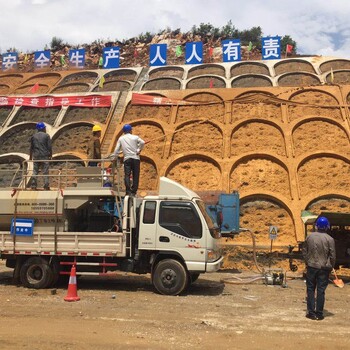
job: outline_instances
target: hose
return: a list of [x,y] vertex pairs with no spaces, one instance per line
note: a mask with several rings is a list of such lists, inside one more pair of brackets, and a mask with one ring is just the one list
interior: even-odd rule
[[256,275],[248,276],[244,278],[242,278],[235,276],[230,277],[226,278],[220,280],[221,283],[234,284],[247,284],[252,283],[259,280],[265,280],[265,270],[260,268],[257,261],[256,252],[256,244],[255,237],[253,233],[250,229],[240,229],[241,232],[248,232],[251,234],[253,249],[253,260],[256,268],[260,274]]

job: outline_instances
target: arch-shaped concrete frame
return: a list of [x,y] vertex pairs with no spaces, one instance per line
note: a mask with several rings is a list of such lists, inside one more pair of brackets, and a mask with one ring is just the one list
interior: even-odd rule
[[169,162],[163,166],[162,172],[166,177],[169,172],[174,166],[179,164],[184,161],[188,160],[197,159],[204,159],[208,161],[218,168],[218,169],[221,175],[222,173],[222,168],[219,162],[218,162],[212,157],[208,154],[200,153],[182,153],[182,154],[169,158],[171,162]]
[[[159,178],[159,169],[156,162],[150,157],[146,155],[142,154],[141,153],[140,158],[141,162],[147,162],[149,164],[153,165],[155,169],[157,174],[158,174],[158,178]],[[157,181],[158,182],[160,180],[157,180]]]
[[217,63],[205,63],[207,64],[195,65],[195,66],[190,68],[187,73],[187,79],[189,80],[195,77],[201,77],[205,75],[212,75],[207,73],[206,73],[189,77],[193,72],[201,70],[205,70],[208,68],[218,68],[218,70],[223,72],[223,75],[215,74],[214,75],[219,77],[226,78],[225,69],[223,66]]
[[87,90],[85,91],[80,91],[84,93],[91,91],[91,85],[87,83],[83,83],[77,82],[75,83],[70,83],[62,85],[57,85],[53,87],[50,91],[50,93],[61,93],[63,92],[58,92],[56,91],[62,90],[66,88],[72,87],[75,86],[87,87]]
[[35,82],[35,83],[40,79],[50,77],[57,77],[57,81],[53,84],[51,85],[53,86],[57,84],[58,82],[62,77],[62,76],[60,73],[56,72],[48,72],[44,73],[39,73],[30,77],[22,83],[26,84],[32,81],[33,79]]
[[328,117],[316,116],[307,116],[304,118],[295,120],[290,123],[291,127],[291,134],[293,138],[294,133],[300,126],[309,122],[317,121],[321,121],[329,123],[334,125],[341,129],[350,140],[350,134],[344,126],[336,120],[332,119]]
[[328,151],[318,151],[316,152],[312,152],[308,154],[304,155],[300,156],[302,157],[297,158],[297,163],[296,170],[297,174],[300,168],[300,167],[307,163],[309,161],[315,159],[321,158],[323,157],[336,159],[341,160],[350,165],[350,159],[345,155]]
[[[185,89],[191,89],[187,86],[193,82],[193,81],[207,78],[210,79],[215,79],[222,82],[225,89],[227,86],[226,80],[225,78],[218,75],[210,74],[202,74],[204,75],[196,76],[192,77],[187,80],[185,84]],[[200,87],[202,88],[193,88],[196,89],[202,89],[205,87]],[[206,88],[210,88],[209,86]]]
[[[191,98],[198,95],[206,95],[213,96],[217,99],[220,101],[215,100],[205,102],[209,104],[214,103],[220,103],[224,104],[224,102],[223,98],[219,95],[213,92],[210,92],[204,91],[202,92],[194,92],[190,93],[183,97],[183,100],[187,101]],[[203,104],[205,104],[204,102]]]
[[[133,128],[136,126],[148,124],[159,128],[162,132],[164,136],[165,140],[166,138],[165,127],[162,122],[160,122],[156,120],[152,120],[145,118],[141,119],[133,120],[132,122],[128,122]],[[113,139],[113,149],[115,148],[117,140],[118,140],[121,135],[122,137],[123,132],[122,130],[123,124],[119,124],[116,129],[112,141]],[[121,128],[118,130],[119,126]]]
[[325,190],[323,191],[319,191],[318,194],[320,194],[316,197],[312,194],[307,195],[302,199],[301,204],[302,208],[306,209],[311,205],[316,202],[323,199],[342,199],[346,200],[350,202],[350,196],[346,193],[342,191],[338,191],[332,190],[332,192],[327,191],[329,190]]
[[[278,165],[286,171],[288,180],[288,190],[290,198],[293,200],[293,194],[291,186],[291,172],[288,167],[285,163],[283,159],[279,155],[270,153],[248,152],[247,153],[240,155],[232,164],[228,172],[228,180],[230,184],[230,178],[235,169],[241,164],[246,161],[250,161],[260,159],[264,159],[269,160]],[[252,191],[256,192],[256,190]],[[231,187],[230,190],[231,192]]]
[[[183,73],[182,74],[181,78],[179,77],[175,77],[182,80],[184,77],[185,71],[183,67],[177,66],[172,65],[174,66],[156,67],[152,67],[150,68],[148,73],[150,77],[154,74],[156,74],[159,72],[164,72],[172,70],[178,71]],[[175,76],[168,75],[170,76],[168,77],[173,77]],[[158,76],[157,78],[159,78]],[[151,79],[153,79],[152,77]]]
[[286,157],[287,155],[287,146],[285,140],[285,136],[286,136],[281,125],[278,123],[272,120],[255,118],[251,118],[253,119],[239,120],[233,128],[230,134],[230,139],[229,152],[230,156],[232,154],[231,143],[232,138],[235,132],[236,132],[241,128],[246,125],[253,123],[258,123],[270,125],[279,131],[283,140],[284,146],[284,150]]
[[257,78],[260,80],[267,81],[271,84],[263,87],[270,87],[274,86],[274,84],[273,79],[269,76],[261,74],[241,74],[243,75],[236,76],[230,79],[229,82],[229,87],[232,88],[236,87],[237,88],[251,88],[249,87],[255,88],[253,87],[258,88],[262,86],[233,86],[232,84],[237,81],[242,80],[246,78]]
[[308,89],[299,90],[291,94],[288,99],[289,101],[293,101],[293,98],[297,96],[297,95],[304,94],[310,92],[317,92],[325,95],[330,97],[339,105],[340,103],[336,97],[330,93],[320,89],[314,88],[306,88]]
[[[72,77],[74,78],[75,76],[79,77],[84,76],[88,77],[95,78],[94,80],[88,83],[83,82],[83,84],[95,84],[98,79],[99,79],[99,75],[97,72],[88,70],[84,70],[80,72],[76,72],[69,74],[68,74],[63,77],[62,78],[57,85],[58,86],[66,85],[68,84],[72,84],[72,81],[69,79]],[[73,84],[80,83],[82,82],[78,80],[74,81],[73,79]]]
[[0,91],[3,87],[7,88],[8,92],[9,90],[10,92],[11,88],[10,86],[6,84],[1,84],[0,82]]
[[[138,74],[134,69],[122,68],[117,68],[119,69],[114,69],[104,74],[104,76],[106,80],[112,77],[116,77],[118,81],[123,79],[118,79],[119,76],[128,75],[122,73],[128,73],[133,76],[134,79],[132,81],[134,82]],[[115,72],[120,73],[118,74],[114,74]]]
[[268,97],[275,97],[275,95],[271,92],[266,91],[262,90],[257,90],[252,89],[250,90],[237,95],[235,98],[235,99],[243,97],[247,95],[251,95],[258,94],[266,95]]
[[71,160],[75,161],[80,162],[83,164],[84,164],[84,160],[81,158],[81,154],[78,152],[74,152],[63,152],[57,153],[53,155],[52,159],[58,161]]
[[[260,62],[252,62],[247,61],[243,62],[237,63],[230,67],[229,74],[230,74],[229,79],[242,75],[243,74],[236,75],[232,75],[232,70],[233,70],[242,66],[256,66],[260,67],[265,68],[268,73],[268,77],[269,76],[271,75],[269,67],[265,64]],[[261,74],[265,75],[266,74],[260,73],[255,73],[257,74]]]
[[9,74],[0,75],[0,82],[1,80],[1,79],[6,78],[22,78],[23,80],[24,76],[23,74],[15,73],[11,73]]
[[[172,153],[171,151],[173,147],[174,138],[177,133],[181,132],[180,129],[186,126],[188,126],[192,124],[196,124],[201,121],[201,125],[207,124],[211,124],[214,128],[218,129],[219,133],[220,133],[222,138],[221,140],[223,149],[224,135],[223,127],[219,125],[219,124],[209,120],[198,119],[194,119],[192,120],[188,120],[181,122],[177,124],[171,136],[170,140],[171,144],[170,149],[170,154]],[[220,150],[223,151],[223,150],[224,149]]]
[[[279,62],[275,63],[275,65],[273,66],[275,73],[276,71],[276,67],[277,67],[290,64],[295,62],[305,64],[305,66],[311,67],[314,75],[315,73],[316,75],[316,71],[313,65],[308,61],[301,59],[295,58],[291,58],[293,59],[286,59],[282,60]],[[303,72],[305,71],[301,71],[297,70],[299,71],[292,71],[289,73],[296,72]],[[281,75],[284,74],[283,72]],[[310,71],[309,73],[311,73]]]
[[[172,89],[175,90],[181,90],[182,84],[182,83],[181,79],[174,77],[161,77],[157,78],[151,79],[143,83],[141,87],[141,91],[154,91],[156,89],[146,90],[145,89],[146,86],[147,88],[147,85],[158,81],[174,81],[179,84],[179,87],[176,89]],[[163,90],[165,89],[161,89],[159,90]]]
[[[28,90],[27,92],[22,91],[21,93],[24,94],[31,94],[31,92],[29,90],[36,84],[29,84],[27,85],[23,85],[17,86],[15,90],[14,89],[14,93],[18,93],[21,90],[29,89]],[[39,94],[41,95],[44,95],[48,93],[50,90],[50,89],[49,85],[45,84],[40,84],[39,82],[39,88],[43,87],[46,88],[46,91]]]
[[[53,124],[51,124],[44,120],[37,120],[39,121],[43,121],[45,124],[47,130],[50,129],[50,131],[52,127],[57,119],[57,118],[62,109],[62,106],[55,106],[51,107],[48,107],[48,108],[57,110],[57,114],[55,118],[55,120]],[[17,106],[16,105],[17,109],[13,115],[11,117],[10,124],[15,120],[13,119],[17,119],[18,115],[22,112],[23,108],[28,108],[38,109],[38,107],[32,106],[34,107],[29,106],[25,106],[21,105],[23,106]],[[18,124],[28,123],[32,123],[32,121],[28,120],[29,121],[20,122],[9,126],[20,125]],[[44,97],[49,96],[51,95],[43,95],[40,97]]]
[[57,138],[57,135],[59,135],[66,129],[82,126],[88,126],[92,128],[94,124],[93,122],[85,121],[79,121],[75,122],[70,122],[59,126],[56,130],[52,136],[52,141]]
[[[335,80],[337,80],[337,77],[338,73],[348,73],[349,77],[350,77],[350,67],[349,69],[345,69],[333,70],[334,81]],[[330,73],[325,74],[324,78],[326,83],[331,83],[332,85],[332,72],[328,72]],[[340,83],[343,84],[344,84],[344,82]]]
[[294,237],[298,242],[298,237],[297,230],[298,226],[297,223],[296,218],[291,208],[291,202],[284,196],[278,193],[263,190],[258,193],[251,191],[244,193],[240,196],[240,201],[241,205],[247,203],[253,199],[258,199],[263,200],[274,203],[278,205],[285,210],[289,215],[293,223],[294,229]]
[[[107,80],[109,81],[105,81],[103,85],[102,91],[130,91],[132,88],[132,82],[125,80]],[[103,88],[113,83],[119,83],[128,85],[128,89],[124,90],[106,90]],[[101,92],[99,89],[99,83],[92,88],[92,92]]]
[[272,161],[277,164],[281,166],[287,173],[289,178],[290,176],[290,172],[287,165],[283,162],[285,161],[280,156],[266,153],[252,152],[248,152],[244,154],[243,154],[235,160],[231,166],[229,173],[229,177],[230,176],[235,168],[239,165],[245,161],[249,161],[257,159],[266,159]]
[[[27,121],[23,122],[21,122],[7,127],[6,129],[0,130],[0,138],[5,135],[10,131],[13,129],[18,128],[22,126],[29,125],[33,126],[33,129],[36,129],[36,126],[37,122]],[[50,124],[46,123],[45,124],[46,128],[46,132],[52,137],[52,132],[53,128]]]
[[[330,70],[331,69],[325,69],[321,68],[329,64],[334,66],[334,63],[339,62],[345,62],[349,64],[349,68],[350,66],[350,60],[346,59],[332,59],[321,63],[319,66],[319,69],[321,73],[324,73]],[[339,68],[334,68],[337,69]]]
[[322,83],[321,79],[317,74],[303,71],[298,71],[296,72],[287,72],[280,75],[276,77],[278,86],[284,87],[287,86],[301,86],[299,85],[282,85],[280,84],[281,80],[288,76],[292,76],[301,75],[309,76],[316,79],[318,82],[320,86]]

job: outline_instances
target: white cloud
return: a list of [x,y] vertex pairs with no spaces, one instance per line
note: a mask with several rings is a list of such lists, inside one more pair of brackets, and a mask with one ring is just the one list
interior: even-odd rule
[[89,43],[98,39],[110,40],[127,39],[146,32],[154,33],[167,27],[189,31],[194,24],[209,23],[217,27],[221,27],[231,20],[237,29],[242,30],[257,26],[262,28],[264,35],[289,35],[297,42],[299,53],[306,54],[341,55],[345,58],[350,58],[348,15],[350,11],[350,2],[342,0],[308,0],[303,2],[280,0],[247,0],[243,1],[221,0],[179,0],[175,1],[159,0],[49,0],[13,0],[2,3],[2,19],[0,23],[1,40],[0,47],[2,51],[14,47],[23,51],[42,50],[46,44],[50,44],[52,37],[56,36],[71,44]]

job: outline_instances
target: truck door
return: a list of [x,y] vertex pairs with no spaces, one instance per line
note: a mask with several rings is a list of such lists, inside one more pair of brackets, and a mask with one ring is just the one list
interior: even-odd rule
[[196,206],[191,201],[180,201],[162,200],[159,205],[159,212],[156,239],[156,246],[157,250],[167,251],[176,251],[183,257],[186,263],[187,267],[190,271],[205,271],[206,251],[206,237],[203,231],[203,224],[201,218],[198,213]]

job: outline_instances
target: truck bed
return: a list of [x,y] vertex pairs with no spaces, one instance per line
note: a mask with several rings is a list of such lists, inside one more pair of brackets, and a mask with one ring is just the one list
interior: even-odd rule
[[[5,255],[14,254],[18,255],[22,254],[27,255],[70,255],[93,256],[112,256],[125,257],[127,249],[125,235],[120,232],[57,232],[57,235],[53,232],[37,232],[30,236],[25,236],[15,235],[2,231],[0,234],[0,254]],[[56,237],[56,245],[55,242],[55,235]]]

